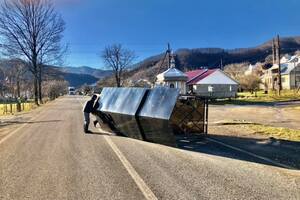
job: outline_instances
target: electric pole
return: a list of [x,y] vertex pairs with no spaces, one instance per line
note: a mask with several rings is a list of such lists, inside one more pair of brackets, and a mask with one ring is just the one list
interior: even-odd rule
[[279,35],[277,35],[276,46],[276,53],[278,68],[278,95],[282,94],[281,93],[282,88],[281,75],[281,69],[280,56],[281,52],[280,51],[280,40]]

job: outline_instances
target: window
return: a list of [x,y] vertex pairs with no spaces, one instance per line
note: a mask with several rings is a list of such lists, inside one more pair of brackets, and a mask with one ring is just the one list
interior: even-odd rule
[[285,77],[281,77],[281,81],[282,83],[286,81]]
[[175,86],[172,82],[170,85],[170,88],[175,88]]

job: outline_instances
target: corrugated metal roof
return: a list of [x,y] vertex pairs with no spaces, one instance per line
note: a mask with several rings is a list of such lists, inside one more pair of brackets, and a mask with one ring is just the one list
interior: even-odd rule
[[216,71],[218,69],[213,69],[209,70],[205,69],[199,69],[201,70],[196,70],[188,72],[186,72],[187,76],[188,76],[188,80],[187,84],[189,85],[196,84],[201,80],[205,78]]
[[186,72],[187,75],[189,79],[188,80],[187,85],[204,84],[238,84],[238,82],[232,78],[222,71],[218,69],[209,69],[211,70],[204,69],[200,69],[202,70],[197,70]]

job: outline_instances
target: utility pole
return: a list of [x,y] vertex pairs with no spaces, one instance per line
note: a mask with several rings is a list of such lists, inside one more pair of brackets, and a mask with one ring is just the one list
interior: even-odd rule
[[220,65],[220,69],[223,70],[223,58],[221,57]]
[[282,94],[281,93],[282,88],[281,75],[281,70],[280,55],[281,54],[280,49],[280,40],[279,35],[277,35],[276,44],[276,53],[278,68],[278,82],[277,80],[278,84],[278,95]]
[[272,53],[273,65],[277,64],[276,63],[276,51],[275,40],[273,37],[272,42]]

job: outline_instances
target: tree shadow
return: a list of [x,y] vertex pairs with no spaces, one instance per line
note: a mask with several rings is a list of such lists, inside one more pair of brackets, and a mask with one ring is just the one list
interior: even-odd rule
[[229,136],[217,135],[210,135],[204,137],[200,135],[177,135],[176,138],[178,148],[190,151],[208,154],[230,158],[240,160],[257,163],[279,167],[285,168],[296,169],[300,169],[300,142],[289,141],[283,140],[278,140],[273,138],[265,139],[249,138]]
[[1,123],[0,124],[0,128],[3,127],[11,125],[29,124],[33,124],[46,123],[54,123],[63,121],[61,120],[53,120],[37,121],[18,121],[14,120],[16,121],[5,121]]

